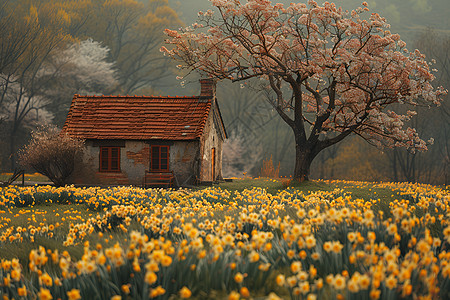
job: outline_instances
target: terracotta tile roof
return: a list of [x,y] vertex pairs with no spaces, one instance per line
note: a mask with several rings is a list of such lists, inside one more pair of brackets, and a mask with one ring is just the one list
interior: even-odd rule
[[191,140],[201,137],[211,106],[211,99],[206,99],[197,96],[187,97],[123,96],[83,96],[75,95],[62,131],[74,137],[86,139],[120,139],[143,140],[152,139],[175,140]]

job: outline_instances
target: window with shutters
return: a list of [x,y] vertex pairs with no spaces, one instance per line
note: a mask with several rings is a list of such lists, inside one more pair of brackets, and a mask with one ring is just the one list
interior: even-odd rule
[[168,172],[169,170],[169,146],[165,146],[153,145],[151,147],[151,151],[150,170],[153,172]]
[[120,147],[100,147],[100,168],[99,168],[101,172],[120,172]]

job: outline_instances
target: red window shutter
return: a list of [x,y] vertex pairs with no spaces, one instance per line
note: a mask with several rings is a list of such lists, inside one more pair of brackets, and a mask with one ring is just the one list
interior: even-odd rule
[[99,168],[101,172],[119,172],[120,170],[120,147],[100,147],[100,157]]
[[151,165],[150,167],[151,171],[158,172],[162,172],[169,171],[169,151],[170,147],[168,146],[164,146],[155,145],[151,146]]
[[119,171],[120,161],[120,148],[116,147],[112,148],[109,149],[111,150],[110,169],[112,171]]

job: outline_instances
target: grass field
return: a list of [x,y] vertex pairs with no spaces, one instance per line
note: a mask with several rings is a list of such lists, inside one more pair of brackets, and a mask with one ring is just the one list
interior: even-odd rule
[[379,183],[332,181],[314,181],[287,187],[284,180],[246,178],[190,190],[139,189],[134,187],[88,188],[37,186],[0,188],[0,294],[10,299],[89,299],[191,298],[198,299],[345,299],[413,299],[423,296],[433,299],[448,299],[450,295],[450,192],[448,187],[400,183]]
[[[47,177],[43,175],[38,173],[34,173],[32,174],[26,173],[24,179],[25,182],[50,182],[50,181]],[[13,174],[14,173],[0,173],[0,182],[9,180]],[[21,182],[22,178],[22,176],[21,176],[15,181],[17,182]]]

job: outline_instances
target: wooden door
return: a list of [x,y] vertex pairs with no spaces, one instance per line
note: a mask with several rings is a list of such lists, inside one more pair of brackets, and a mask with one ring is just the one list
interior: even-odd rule
[[215,148],[212,148],[211,151],[211,162],[212,166],[211,164],[212,169],[211,167],[212,175],[212,181],[215,181],[215,173],[216,169],[215,171],[216,166],[215,163],[216,157]]

